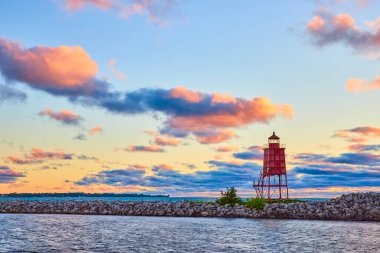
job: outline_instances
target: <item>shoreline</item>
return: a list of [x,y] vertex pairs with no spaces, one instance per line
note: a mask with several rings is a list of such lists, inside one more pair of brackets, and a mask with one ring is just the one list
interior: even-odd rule
[[380,222],[380,193],[369,192],[367,193],[353,193],[341,196],[337,198],[320,202],[307,202],[283,204],[274,203],[270,204],[266,204],[263,210],[259,210],[247,208],[241,205],[237,205],[233,207],[227,205],[223,206],[215,203],[201,203],[185,201],[176,202],[144,201],[87,201],[83,200],[75,201],[32,201],[22,200],[0,201],[0,213],[27,214],[65,214],[88,215],[112,215],[135,216],[156,216],[179,217],[207,217],[230,218],[282,219],[319,220],[364,221]]

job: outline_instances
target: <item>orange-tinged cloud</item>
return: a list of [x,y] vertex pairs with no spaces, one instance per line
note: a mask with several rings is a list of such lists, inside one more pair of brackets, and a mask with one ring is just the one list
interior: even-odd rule
[[75,155],[70,153],[66,153],[61,151],[45,151],[39,148],[34,148],[28,153],[24,154],[24,158],[21,158],[17,156],[13,155],[7,157],[8,161],[12,162],[13,164],[24,165],[40,163],[44,162],[44,160],[72,160]]
[[88,54],[79,46],[61,46],[54,48],[40,46],[29,49],[22,49],[20,45],[14,42],[11,42],[4,39],[0,39],[0,46],[8,57],[11,57],[16,64],[22,69],[21,71],[25,81],[32,83],[39,83],[42,85],[47,85],[56,84],[66,88],[75,87],[81,85],[85,82],[94,77],[98,69],[96,62],[92,60]]
[[94,135],[99,134],[104,132],[102,131],[104,131],[102,127],[98,125],[99,126],[95,126],[95,127],[90,129],[89,132],[90,135]]
[[237,151],[238,149],[237,147],[231,146],[222,146],[220,147],[219,147],[215,150],[218,152],[230,152]]
[[368,137],[380,137],[380,128],[372,126],[364,126],[362,127],[358,127],[350,129],[336,131],[336,132],[333,136],[333,137],[337,137],[347,140],[345,141],[356,142],[364,142],[368,140]]
[[312,32],[317,32],[323,28],[325,24],[325,22],[322,17],[318,16],[314,16],[309,22],[307,25],[307,29]]
[[66,153],[61,151],[45,151],[39,148],[33,148],[30,153],[30,157],[36,159],[72,159],[73,154]]
[[155,142],[157,145],[164,146],[177,146],[181,143],[181,139],[173,137],[162,136],[158,136],[155,138]]
[[43,90],[56,95],[80,95],[90,94],[96,90],[104,89],[106,85],[95,80],[95,76],[98,70],[96,62],[79,46],[62,46],[54,47],[40,46],[29,48],[24,48],[19,44],[0,37],[0,71],[5,78],[11,81],[19,81],[27,84],[33,88]]
[[69,110],[63,110],[59,112],[55,112],[51,109],[45,109],[39,113],[39,115],[44,116],[48,116],[53,119],[58,121],[64,124],[72,125],[76,125],[82,120],[81,116]]
[[332,21],[337,28],[342,29],[347,29],[351,28],[355,29],[355,25],[356,23],[355,19],[350,16],[352,15],[346,14],[339,14],[334,17],[333,16],[333,21]]
[[219,113],[196,116],[180,116],[174,117],[168,122],[171,127],[178,129],[191,131],[212,129],[216,128],[237,127],[256,122],[261,122],[265,123],[276,116],[281,115],[291,119],[293,114],[293,110],[291,106],[287,105],[275,105],[270,103],[269,99],[262,97],[249,100],[237,100],[234,104],[235,107],[233,111],[225,110],[221,110]]
[[170,96],[173,98],[177,98],[185,100],[185,101],[193,103],[197,103],[201,101],[203,97],[201,93],[200,92],[196,92],[189,90],[182,86],[178,86],[170,91]]
[[196,140],[202,144],[209,144],[220,143],[228,140],[236,136],[236,133],[232,130],[224,129],[226,130],[220,130],[209,134],[201,135],[197,135],[196,133]]
[[160,164],[154,167],[157,167],[158,169],[167,170],[173,170],[174,169],[171,165],[167,164]]
[[213,94],[212,95],[212,104],[223,103],[236,103],[237,101],[237,99],[230,95],[225,93],[215,93]]
[[347,80],[346,85],[346,87],[347,91],[352,92],[364,92],[377,89],[380,89],[380,76],[377,76],[374,81],[370,81],[363,79],[351,79]]
[[13,155],[9,156],[8,155],[8,159],[11,163],[21,165],[31,164],[35,163],[39,163],[42,162],[37,160],[31,159],[23,159],[17,156]]

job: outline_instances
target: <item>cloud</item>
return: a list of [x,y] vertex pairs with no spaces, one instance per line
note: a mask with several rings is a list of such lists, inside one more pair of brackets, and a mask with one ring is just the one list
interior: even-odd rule
[[357,144],[353,144],[355,145],[350,145],[349,148],[351,150],[359,152],[370,151],[380,151],[380,147],[379,143],[378,145],[369,145]]
[[143,184],[143,176],[146,172],[144,170],[134,169],[119,169],[115,170],[108,170],[102,171],[95,175],[82,178],[80,181],[74,182],[78,185],[85,185],[85,186],[93,184],[103,184],[117,186],[130,185],[134,185]]
[[111,8],[113,4],[113,0],[66,0],[65,6],[68,11],[76,11],[86,6],[90,6],[92,5],[98,8],[103,9],[107,9]]
[[[328,166],[332,164],[345,164],[354,165],[375,166],[380,165],[380,155],[378,155],[366,152],[360,153],[342,153],[335,156],[331,156],[322,154],[304,153],[298,154],[292,157],[294,159],[299,160],[305,163],[314,164],[312,163],[320,164],[324,164]],[[292,164],[300,165],[299,161]]]
[[248,151],[246,152],[235,153],[232,155],[236,158],[246,160],[261,160],[263,159],[263,155],[262,153],[258,153],[250,151]]
[[[356,168],[337,166],[330,165],[332,166],[312,164],[296,167],[291,170],[288,175],[288,185],[293,189],[316,187],[345,187],[343,186],[352,187],[373,187],[380,186],[380,181],[378,180],[380,176],[380,168],[369,170],[365,168]],[[296,175],[302,175],[301,177],[297,177]]]
[[332,136],[334,137],[341,138],[347,141],[352,142],[362,142],[366,141],[368,137],[380,137],[380,128],[379,128],[372,126],[361,126],[363,127],[358,127],[350,129],[336,131],[336,133]]
[[77,155],[76,158],[80,160],[99,160],[99,159],[93,156],[89,156],[85,155],[81,154],[83,155]]
[[82,141],[87,140],[86,136],[84,134],[80,133],[78,135],[74,137],[74,140],[78,140]]
[[228,140],[236,136],[236,133],[232,130],[226,129],[222,129],[224,130],[212,131],[200,131],[194,132],[197,141],[202,144],[211,144],[220,143]]
[[88,101],[88,104],[99,106],[115,113],[130,114],[138,114],[150,112],[160,112],[168,117],[160,131],[162,134],[171,135],[177,137],[184,137],[190,134],[194,134],[199,142],[206,144],[211,143],[215,143],[227,140],[235,136],[234,132],[230,128],[234,128],[256,123],[266,123],[276,117],[281,116],[288,118],[292,117],[292,108],[288,105],[279,105],[273,104],[266,98],[261,97],[249,100],[241,98],[235,98],[234,102],[225,100],[216,102],[213,94],[209,94],[198,92],[188,90],[182,87],[179,94],[177,88],[168,90],[157,88],[146,88],[135,91],[123,93],[117,92],[108,93],[96,99]]
[[24,177],[26,176],[22,173],[17,172],[6,166],[0,166],[0,184],[11,183],[15,182],[18,179],[16,178]]
[[307,162],[321,161],[327,158],[328,156],[323,154],[305,153],[300,153],[293,156],[293,159],[301,160]]
[[246,163],[239,165],[232,164],[227,162],[209,161],[208,163],[215,169],[208,171],[199,171],[192,173],[182,173],[170,167],[160,166],[154,166],[152,170],[154,174],[152,175],[145,174],[145,171],[128,169],[124,170],[120,170],[102,171],[97,174],[81,179],[75,183],[81,185],[104,184],[118,186],[138,185],[148,187],[152,187],[169,193],[172,192],[218,191],[224,189],[228,186],[233,186],[246,189],[251,189],[252,174],[258,171],[260,167],[253,163]]
[[168,18],[174,9],[177,4],[177,0],[135,0],[128,3],[122,0],[66,0],[65,5],[67,11],[77,11],[88,6],[96,7],[102,10],[113,10],[118,12],[120,17],[124,19],[128,19],[132,16],[136,15],[140,15],[147,16],[150,21],[159,25],[164,26],[168,24]]
[[24,159],[17,156],[8,156],[8,160],[13,163],[16,164],[22,165],[29,164],[41,163],[46,160],[72,160],[75,156],[74,154],[62,152],[63,151],[45,151],[39,148],[32,148],[32,150],[24,155]]
[[158,164],[160,165],[153,166],[152,171],[168,170],[172,170],[174,169],[173,166],[166,164]]
[[247,148],[249,150],[243,152],[233,153],[233,157],[244,160],[262,160],[263,158],[263,151],[261,147],[259,146],[251,146]]
[[41,116],[46,116],[50,117],[50,118],[60,122],[63,124],[68,125],[79,125],[79,124],[83,119],[81,116],[69,110],[63,110],[59,112],[55,112],[51,109],[46,109],[38,113]]
[[66,153],[61,151],[45,151],[39,148],[33,148],[31,151],[29,156],[36,159],[58,159],[71,160],[73,156],[73,154]]
[[103,129],[102,127],[98,125],[99,126],[95,126],[95,127],[90,129],[89,132],[90,135],[94,135],[103,133]]
[[26,100],[27,96],[26,94],[11,87],[7,85],[1,85],[0,83],[0,104],[4,102],[4,101],[19,102],[23,102]]
[[238,149],[237,147],[231,146],[220,146],[222,147],[218,147],[216,150],[216,152],[230,152],[237,151]]
[[53,47],[39,46],[25,49],[19,44],[15,42],[0,38],[0,71],[7,81],[13,81],[22,82],[35,89],[42,90],[54,95],[73,96],[86,96],[107,90],[108,84],[94,79],[98,69],[97,65],[81,47],[77,46],[65,46]]
[[132,152],[163,152],[165,151],[162,147],[153,145],[148,146],[144,146],[140,145],[142,146],[130,146],[126,148],[122,149],[125,151]]
[[156,144],[160,146],[177,146],[182,143],[181,139],[175,138],[176,137],[160,136],[156,136],[154,141],[155,143]]
[[324,160],[327,162],[344,164],[361,165],[370,165],[368,166],[380,165],[380,155],[378,155],[367,153],[344,153],[342,154],[341,154],[337,157],[329,157]]
[[115,68],[116,62],[116,60],[115,59],[111,59],[108,63],[108,65],[111,71],[114,76],[121,80],[127,80],[127,78],[124,73],[123,73]]
[[338,43],[342,43],[352,48],[356,51],[366,55],[376,55],[377,59],[380,55],[380,30],[377,28],[375,32],[364,30],[358,27],[355,19],[350,15],[345,13],[333,15],[327,11],[319,13],[310,20],[307,25],[307,30],[313,42],[318,46],[325,46]]
[[[374,81],[369,81],[364,79],[360,79],[356,78],[357,79],[351,79],[347,80],[346,85],[346,89],[350,92],[364,92],[377,89],[380,89],[380,76],[377,76]],[[379,36],[379,41],[380,39],[380,34]]]
[[248,99],[233,97],[227,94],[214,93],[210,94],[190,90],[184,87],[177,87],[172,89],[150,88],[144,88],[128,92],[110,91],[108,83],[96,79],[97,65],[83,49],[79,47],[62,46],[54,48],[42,46],[24,49],[18,43],[0,39],[0,71],[4,77],[10,81],[17,81],[25,83],[32,88],[45,91],[53,95],[66,96],[70,101],[88,106],[95,106],[105,109],[110,112],[130,115],[148,113],[159,113],[166,116],[166,120],[160,130],[161,134],[177,137],[184,137],[193,134],[198,141],[205,144],[222,142],[234,137],[236,133],[230,128],[236,128],[255,123],[267,123],[273,119],[280,116],[291,118],[293,113],[292,107],[285,104],[272,104],[268,98],[262,97]]

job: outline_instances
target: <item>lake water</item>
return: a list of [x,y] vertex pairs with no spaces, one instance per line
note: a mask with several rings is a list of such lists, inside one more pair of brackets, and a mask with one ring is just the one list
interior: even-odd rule
[[380,252],[380,223],[362,222],[311,221],[291,220],[266,220],[244,219],[209,218],[146,217],[114,216],[98,216],[27,214],[0,214],[0,252],[71,252],[75,251],[84,252],[372,252]]

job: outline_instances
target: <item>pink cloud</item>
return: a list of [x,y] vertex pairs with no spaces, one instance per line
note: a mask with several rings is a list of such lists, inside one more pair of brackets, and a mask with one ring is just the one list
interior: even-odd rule
[[132,152],[164,152],[164,149],[159,146],[151,145],[147,146],[144,146],[140,145],[142,146],[130,146],[122,150]]
[[236,133],[232,130],[225,129],[223,130],[214,131],[210,133],[196,133],[196,140],[202,144],[211,144],[220,143],[228,140],[236,136]]
[[69,11],[77,11],[87,6],[90,6],[98,8],[102,10],[114,10],[118,12],[120,17],[124,19],[128,19],[132,16],[137,15],[142,15],[147,16],[150,21],[160,25],[164,26],[168,24],[168,17],[173,10],[177,3],[177,0],[135,0],[130,3],[126,3],[125,1],[121,0],[66,0],[65,8]]
[[178,86],[170,91],[170,96],[173,98],[177,98],[182,99],[188,102],[193,103],[197,103],[201,101],[203,97],[201,93],[200,92],[196,92],[189,90],[182,86]]
[[160,146],[177,146],[182,142],[181,139],[172,137],[162,136],[157,136],[155,139],[155,143]]
[[350,92],[364,92],[376,89],[380,89],[380,76],[377,76],[374,81],[370,81],[363,79],[351,79],[347,80],[346,85],[346,89]]
[[95,7],[102,9],[107,9],[111,8],[113,4],[113,0],[66,0],[66,9],[69,11],[79,10],[87,5],[89,6],[92,5]]
[[127,78],[125,74],[120,71],[116,69],[115,64],[116,66],[116,61],[115,59],[111,59],[108,63],[108,65],[113,75],[117,78],[121,80],[127,80]]
[[147,169],[148,167],[148,166],[140,164],[133,164],[132,167],[138,169]]
[[154,167],[158,168],[156,169],[167,170],[173,170],[174,169],[171,165],[165,164],[160,164]]
[[0,71],[5,78],[11,81],[19,81],[25,83],[34,88],[46,91],[56,95],[69,95],[73,93],[83,95],[90,94],[96,90],[106,88],[101,86],[106,84],[101,84],[94,79],[99,67],[82,48],[78,46],[63,46],[53,47],[39,46],[25,49],[19,44],[0,37]]
[[30,157],[36,159],[67,159],[71,160],[73,156],[73,154],[71,154],[59,151],[45,151],[39,148],[33,148],[30,153]]
[[103,131],[104,131],[102,127],[98,125],[99,126],[95,126],[95,127],[90,129],[89,132],[90,135],[94,135],[103,133]]
[[352,142],[364,142],[368,140],[368,137],[380,137],[380,128],[375,127],[371,126],[366,126],[362,127],[358,127],[350,129],[336,131],[336,133],[332,136],[344,139],[347,141]]
[[[366,55],[378,57],[380,56],[379,52],[380,48],[380,32],[379,28],[374,31],[363,30],[357,26],[356,21],[350,14],[342,13],[343,14],[332,15],[326,11],[313,17],[307,24],[307,30],[316,45],[320,46],[324,46],[336,43],[342,43],[351,47],[355,50]],[[367,24],[371,24],[371,22],[367,22]]]
[[271,119],[279,115],[285,116],[287,118],[291,118],[293,114],[292,106],[286,105],[275,105],[270,103],[269,99],[262,97],[249,100],[237,99],[235,103],[229,103],[233,109],[231,110],[224,110],[222,109],[211,114],[188,116],[178,116],[171,118],[168,122],[171,127],[175,129],[191,131],[209,130],[216,128],[237,127],[247,125],[251,123],[258,122],[266,123]]
[[74,154],[62,152],[63,151],[45,151],[39,148],[34,148],[29,152],[25,154],[24,153],[24,158],[21,158],[17,156],[13,155],[7,157],[8,160],[14,164],[23,165],[41,163],[45,161],[43,160],[69,160],[73,159],[74,155]]
[[230,95],[225,93],[216,93],[212,94],[212,104],[220,104],[227,103],[225,104],[232,103],[236,103],[237,101],[237,99]]
[[26,176],[22,173],[15,171],[10,168],[6,166],[0,166],[0,184],[5,183],[13,183],[18,179],[16,178],[24,177]]
[[231,146],[222,146],[220,147],[219,147],[215,150],[218,152],[230,152],[237,151],[238,149],[237,147]]
[[311,32],[313,33],[317,33],[324,27],[325,23],[324,19],[323,19],[319,16],[314,16],[309,22],[307,25],[307,29]]
[[41,160],[29,159],[23,159],[17,156],[13,155],[9,156],[8,155],[8,160],[14,164],[22,165],[29,164],[41,163],[42,162]]
[[49,109],[45,109],[45,110],[40,112],[39,115],[43,116],[47,116],[64,124],[71,125],[78,125],[82,119],[83,118],[79,115],[69,110],[63,110],[59,112],[54,112],[53,110]]

